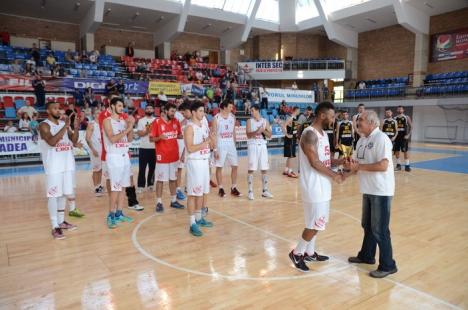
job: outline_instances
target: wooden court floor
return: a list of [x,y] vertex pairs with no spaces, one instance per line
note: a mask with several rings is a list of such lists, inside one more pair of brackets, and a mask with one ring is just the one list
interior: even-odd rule
[[[281,175],[284,159],[277,154],[271,158],[270,187],[275,199],[267,200],[260,198],[258,189],[254,202],[243,198],[218,198],[214,190],[210,195],[209,218],[216,225],[211,229],[204,229],[205,237],[195,238],[188,234],[186,211],[168,209],[167,185],[164,199],[166,207],[164,214],[154,214],[154,193],[139,194],[140,203],[147,208],[142,212],[126,211],[136,222],[121,224],[115,231],[106,228],[107,197],[95,198],[92,192],[90,172],[81,170],[77,174],[77,204],[86,214],[86,218],[69,220],[79,226],[77,231],[66,233],[68,239],[55,241],[51,237],[42,174],[0,178],[0,309],[259,309],[468,309],[468,174],[415,169],[410,173],[396,172],[397,189],[392,208],[391,229],[395,257],[400,272],[383,279],[373,279],[367,275],[375,266],[357,266],[346,263],[347,256],[356,254],[361,245],[362,231],[360,226],[361,200],[356,177],[352,177],[342,185],[334,185],[331,216],[327,230],[319,235],[317,243],[319,253],[331,255],[330,262],[308,264],[312,272],[304,274],[293,269],[287,255],[303,229],[303,216],[298,181]],[[430,151],[411,154],[415,162],[455,156],[442,150],[468,150],[462,147],[417,145]],[[246,193],[246,157],[241,159],[239,189]],[[260,176],[256,176],[256,187],[260,187]],[[437,147],[443,152],[430,152]]]

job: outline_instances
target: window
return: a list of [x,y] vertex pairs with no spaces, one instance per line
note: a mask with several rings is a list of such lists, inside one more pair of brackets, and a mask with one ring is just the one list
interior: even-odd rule
[[315,17],[317,17],[319,14],[313,0],[296,0],[296,24],[302,21]]
[[218,9],[230,12],[246,15],[251,12],[255,0],[192,0],[192,4],[211,8]]
[[344,8],[361,4],[373,0],[326,0],[327,8],[330,12],[339,10]]
[[261,1],[256,17],[258,19],[264,20],[272,22],[279,23],[279,5],[278,0],[261,0]]

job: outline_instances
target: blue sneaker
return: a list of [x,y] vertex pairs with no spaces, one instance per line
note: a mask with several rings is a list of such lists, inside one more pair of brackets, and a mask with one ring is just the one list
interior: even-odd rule
[[196,224],[192,224],[190,227],[189,232],[194,236],[199,237],[203,235],[203,234],[198,225]]
[[176,193],[176,198],[179,200],[185,200],[186,198],[185,194],[180,190],[177,190]]
[[209,221],[205,220],[206,219],[202,217],[203,218],[199,221],[196,221],[196,224],[202,227],[207,227],[209,228],[213,227],[213,223]]
[[173,202],[171,202],[170,207],[178,209],[184,209],[185,207],[185,206],[181,204],[177,201]]
[[116,220],[115,222],[115,217],[113,217],[109,215],[107,218],[107,225],[109,229],[113,229],[117,227]]
[[205,217],[208,213],[208,207],[202,207],[201,211],[202,215],[202,217]]
[[123,214],[119,214],[121,215],[115,217],[116,222],[126,222],[130,223],[133,222],[133,218],[127,216],[122,213]]
[[163,204],[161,203],[157,203],[155,211],[159,213],[162,213],[164,210]]

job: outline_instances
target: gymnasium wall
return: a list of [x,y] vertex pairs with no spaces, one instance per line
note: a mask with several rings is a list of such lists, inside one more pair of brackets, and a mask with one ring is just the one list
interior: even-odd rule
[[220,50],[220,39],[215,37],[199,35],[190,33],[183,33],[176,38],[176,39],[171,42],[171,51],[176,51],[179,53],[184,53],[188,51],[191,52],[197,50]]
[[135,41],[135,49],[149,50],[153,50],[153,56],[154,58],[153,34],[148,32],[139,32],[116,29],[109,28],[104,26],[100,26],[95,33],[95,48],[98,49],[103,45],[110,46],[122,47],[126,47],[130,41]]
[[366,80],[383,78],[388,77],[393,77],[406,76],[413,72],[414,60],[414,53],[415,35],[410,31],[399,25],[388,27],[366,32],[359,33],[358,42],[359,49],[358,52],[358,80]]
[[[434,34],[453,31],[456,30],[466,28],[468,27],[468,8],[460,10],[431,17],[430,24],[430,35]],[[447,72],[451,71],[468,70],[468,58],[457,60],[452,60],[430,63],[428,65],[428,73],[434,73]]]

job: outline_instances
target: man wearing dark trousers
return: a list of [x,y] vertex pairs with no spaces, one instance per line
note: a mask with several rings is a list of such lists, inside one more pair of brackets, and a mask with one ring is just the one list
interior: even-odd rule
[[37,105],[39,107],[44,107],[45,105],[45,95],[46,97],[45,89],[45,82],[37,71],[36,71],[34,76],[34,80],[32,81],[32,85],[34,89],[35,97],[36,95]]
[[[141,194],[147,186],[149,191],[153,191],[154,179],[154,174],[156,161],[155,148],[155,144],[149,141],[149,134],[151,131],[151,125],[155,119],[154,115],[154,109],[152,105],[147,105],[145,109],[145,116],[139,120],[137,128],[140,139],[139,158],[139,169],[137,187],[137,192]],[[148,174],[146,178],[146,169],[147,165],[149,168]]]
[[390,219],[391,204],[395,189],[395,183],[392,158],[392,143],[389,137],[379,129],[380,121],[375,111],[367,110],[360,114],[358,126],[361,136],[357,144],[353,159],[345,164],[345,169],[350,169],[352,173],[358,173],[360,185],[360,190],[363,195],[362,206],[362,226],[364,230],[364,236],[361,249],[356,257],[349,257],[348,261],[352,263],[375,264],[375,258],[377,246],[379,247],[379,265],[377,269],[370,272],[370,276],[376,278],[383,278],[398,271],[393,257],[393,253],[389,227]]

